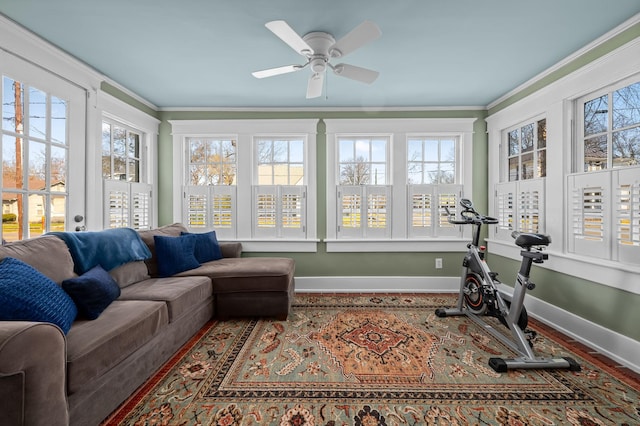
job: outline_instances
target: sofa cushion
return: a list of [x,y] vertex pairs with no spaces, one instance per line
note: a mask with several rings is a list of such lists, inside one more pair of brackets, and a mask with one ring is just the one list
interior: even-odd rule
[[99,318],[93,321],[85,320],[77,320],[73,325],[67,336],[68,393],[71,394],[112,368],[156,336],[168,323],[168,314],[166,304],[162,302],[138,300],[116,300],[106,308]]
[[0,246],[0,259],[10,257],[18,259],[32,266],[37,270],[54,281],[59,284],[65,279],[74,276],[74,266],[72,258],[67,245],[60,239],[53,236],[45,235],[40,237],[13,242]]
[[0,320],[16,320],[54,323],[66,334],[77,315],[77,309],[73,301],[58,284],[29,265],[20,260],[11,257],[0,260]]
[[165,236],[172,236],[176,237],[181,235],[181,232],[186,232],[188,231],[186,227],[180,223],[176,223],[151,230],[139,231],[139,235],[143,241],[148,247],[152,255],[152,257],[146,260],[148,271],[151,277],[157,277],[158,275],[154,236],[158,235]]
[[196,259],[194,254],[196,238],[194,235],[186,235],[178,237],[154,236],[155,246],[157,259],[158,273],[159,277],[169,277],[181,272],[199,267],[200,263]]
[[203,263],[218,260],[223,258],[222,253],[214,230],[210,232],[202,233],[190,233],[182,232],[181,235],[191,235],[195,236],[195,244],[194,253],[195,257],[199,263]]
[[77,307],[80,314],[90,320],[96,319],[120,294],[120,288],[107,271],[98,265],[78,277],[68,279],[62,282],[62,288],[70,295]]
[[253,258],[226,258],[203,264],[198,268],[176,274],[180,276],[205,275],[212,279],[214,294],[238,292],[257,292],[272,291],[285,292],[289,290],[295,269],[295,262],[292,258],[257,257]]
[[184,315],[189,315],[193,308],[203,301],[211,297],[213,293],[211,281],[207,276],[195,276],[193,277],[181,277],[153,278],[134,284],[123,289],[119,300],[152,300],[165,302],[168,307],[169,319],[170,323]]
[[132,284],[149,278],[149,274],[147,266],[144,261],[136,261],[134,262],[130,262],[115,268],[109,271],[110,276],[118,283],[118,285],[122,288],[126,287]]

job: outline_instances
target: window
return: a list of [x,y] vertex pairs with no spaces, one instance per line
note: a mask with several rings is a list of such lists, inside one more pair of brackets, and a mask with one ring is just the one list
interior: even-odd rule
[[494,227],[495,237],[510,240],[512,231],[539,233],[545,232],[544,207],[544,179],[547,175],[546,166],[547,138],[547,121],[545,117],[519,124],[503,132],[504,159],[501,164],[502,173],[500,182],[495,185],[494,210],[499,221],[498,225]]
[[[390,251],[389,243],[403,243],[407,248],[416,249],[418,241],[438,241],[438,246],[443,250],[449,240],[462,237],[463,228],[448,223],[445,207],[451,207],[454,214],[464,187],[471,180],[471,132],[473,119],[390,119],[384,120],[325,120],[327,130],[328,188],[327,238],[329,251]],[[468,173],[463,173],[465,158],[468,163]]]
[[101,125],[99,131],[95,154],[96,179],[102,178],[102,191],[95,191],[96,195],[88,194],[88,201],[91,205],[94,196],[96,205],[102,207],[102,228],[129,227],[140,230],[149,229],[157,225],[155,216],[156,202],[153,196],[153,191],[156,180],[155,155],[159,121],[107,94],[100,93],[98,108]]
[[309,161],[309,152],[315,153],[316,120],[275,120],[180,120],[170,121],[174,138],[174,184],[185,189],[174,201],[174,219],[183,221],[193,231],[215,230],[221,240],[243,240],[243,251],[315,251],[315,161]]
[[569,175],[569,190],[571,194],[571,203],[569,211],[569,251],[580,255],[629,263],[636,263],[640,252],[640,166],[637,161],[640,154],[640,83],[637,77],[608,87],[597,93],[588,95],[577,101],[579,133],[575,158],[578,172]]
[[432,138],[422,137],[420,138],[412,137],[408,139],[408,184],[451,184],[456,183],[456,139],[452,138]]
[[143,137],[142,132],[126,126],[114,120],[104,118],[102,122],[101,155],[101,167],[103,182],[103,190],[105,195],[104,208],[104,224],[105,228],[130,227],[139,230],[151,229],[151,185],[142,181],[144,163],[143,158]]
[[256,238],[305,238],[306,193],[305,178],[305,144],[304,138],[264,137],[255,137],[254,142],[254,156],[257,160],[256,170],[257,182],[253,189],[254,193],[254,210],[253,233]]
[[[84,124],[85,92],[55,76],[22,61],[5,52],[0,52],[0,92],[2,100],[1,151],[2,184],[1,188],[3,221],[2,226],[2,241],[13,241],[35,237],[47,232],[68,230],[71,223],[70,218],[77,213],[83,222],[84,172]],[[71,163],[72,154],[82,160]],[[20,79],[16,75],[24,76],[24,80]]]
[[590,97],[580,101],[582,114],[582,141],[581,145],[584,168],[585,172],[601,170],[610,168],[636,166],[640,157],[640,81],[610,91],[594,98]]
[[546,119],[540,119],[538,121],[526,124],[520,127],[507,132],[508,162],[508,181],[525,180],[546,177]]
[[410,225],[409,236],[422,237],[431,237],[447,235],[459,235],[460,228],[449,223],[445,207],[449,209],[450,213],[456,215],[458,202],[461,192],[461,185],[456,185],[458,176],[456,169],[458,138],[448,137],[443,138],[423,136],[412,136],[407,139],[407,183],[410,196]]
[[390,193],[387,185],[388,155],[389,137],[383,136],[339,136],[338,141],[338,184],[337,192],[341,208],[340,215],[341,220],[338,226],[338,237],[388,237],[390,229]]
[[114,122],[103,120],[102,125],[102,179],[119,180],[130,182],[140,182],[141,143],[141,138],[139,132],[134,131]]
[[205,138],[191,137],[186,139],[188,169],[184,208],[185,224],[191,229],[210,229],[215,228],[219,237],[234,237],[236,224],[235,215],[235,187],[237,176],[236,154],[237,140],[231,137]]

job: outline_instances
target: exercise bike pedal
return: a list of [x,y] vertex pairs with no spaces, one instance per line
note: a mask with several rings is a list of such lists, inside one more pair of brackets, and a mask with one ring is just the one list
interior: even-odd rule
[[527,330],[524,330],[525,337],[529,345],[529,347],[533,348],[533,342],[537,336],[537,332],[533,330],[529,329],[525,329]]

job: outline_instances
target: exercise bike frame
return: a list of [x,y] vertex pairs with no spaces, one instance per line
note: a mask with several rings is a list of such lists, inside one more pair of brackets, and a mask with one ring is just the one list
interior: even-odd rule
[[[445,208],[452,224],[461,225],[474,225],[472,240],[467,246],[468,250],[464,258],[462,267],[458,300],[455,308],[440,308],[435,311],[438,317],[457,316],[465,315],[520,356],[512,359],[490,358],[488,363],[496,372],[505,372],[509,369],[556,369],[568,368],[574,371],[579,371],[580,367],[572,358],[548,358],[536,356],[530,343],[531,332],[526,329],[527,318],[524,300],[527,291],[536,287],[530,280],[530,272],[533,263],[543,263],[549,256],[539,250],[531,251],[531,247],[521,250],[522,261],[513,288],[501,283],[490,269],[484,258],[485,251],[478,246],[482,224],[498,224],[497,219],[479,214],[468,199],[462,199],[460,204],[463,208],[461,215],[463,220],[455,220],[449,210]],[[471,273],[480,279],[480,288],[475,290],[488,293],[490,301],[484,294],[480,295],[483,306],[472,310],[468,305],[466,297],[470,295],[470,290],[467,285],[467,279]],[[481,318],[487,311],[500,319],[503,324],[510,330],[511,339]],[[516,238],[521,234],[514,231],[512,237]],[[487,306],[491,302],[495,306]],[[521,318],[524,312],[525,317]]]

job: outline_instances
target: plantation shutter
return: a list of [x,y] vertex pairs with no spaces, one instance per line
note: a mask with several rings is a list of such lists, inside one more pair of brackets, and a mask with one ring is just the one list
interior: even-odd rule
[[216,230],[217,237],[221,238],[234,239],[236,235],[236,185],[218,185],[214,186],[209,186],[212,200],[211,205],[211,211],[212,215],[211,220],[212,227]]
[[515,230],[521,232],[538,233],[545,232],[544,207],[544,179],[528,179],[528,180],[500,183],[496,184],[495,189],[495,210],[497,218],[499,222],[495,229],[495,234],[497,238],[504,240],[511,240],[511,233]]
[[306,186],[280,186],[280,220],[282,237],[289,238],[306,238]]
[[130,227],[137,230],[147,230],[151,229],[152,219],[151,215],[152,197],[152,185],[144,183],[130,183],[130,200],[131,210]]
[[614,219],[616,230],[615,248],[617,252],[616,260],[628,263],[637,263],[640,258],[640,176],[637,170],[626,169],[616,170],[613,181],[615,188]]
[[338,205],[338,216],[337,221],[338,227],[337,234],[339,238],[363,238],[363,231],[361,225],[361,220],[363,213],[363,187],[359,186],[339,186],[337,191]]
[[457,218],[459,209],[458,210],[459,201],[462,196],[462,185],[448,185],[442,184],[436,186],[434,189],[437,199],[437,210],[432,214],[439,219],[438,220],[435,231],[435,236],[462,236],[462,230],[461,226],[451,224],[445,207],[449,208],[449,212]]
[[209,200],[209,195],[210,191],[208,186],[188,186],[184,188],[184,197],[185,199],[183,204],[184,208],[183,215],[185,219],[185,226],[191,231],[199,231],[211,229],[212,225],[210,221]]
[[391,219],[390,215],[391,209],[391,186],[373,185],[357,185],[353,186],[338,186],[337,198],[339,207],[338,228],[338,238],[368,238],[372,239],[379,238],[384,239],[390,237]]
[[495,187],[496,203],[495,210],[499,223],[494,227],[496,237],[503,240],[507,240],[511,238],[512,231],[515,230],[515,195],[517,190],[516,186],[516,182],[497,183]]
[[116,228],[127,227],[129,224],[129,211],[130,207],[129,190],[129,185],[126,181],[108,180],[103,180],[103,192],[106,202],[104,203],[103,222],[105,228]]
[[216,236],[220,239],[234,239],[236,235],[236,220],[235,216],[236,204],[236,187],[233,185],[216,185],[206,186],[188,186],[184,188],[183,216],[186,222],[185,225],[191,232],[201,232],[215,230]]
[[433,185],[408,185],[408,199],[411,204],[408,210],[410,217],[408,222],[409,226],[408,234],[410,238],[421,237],[429,237],[433,235],[434,231],[433,201],[434,197],[433,191],[434,189]]
[[266,185],[254,186],[254,216],[253,233],[255,238],[281,238],[300,239],[305,238],[306,234],[304,223],[306,212],[306,186]]
[[532,179],[516,182],[518,196],[517,203],[518,231],[534,233],[544,232],[544,210],[542,204],[544,201],[544,192],[543,179]]
[[592,173],[569,175],[568,184],[570,195],[569,251],[582,255],[601,258],[610,258],[609,242],[610,238],[609,232],[611,197],[611,174],[607,172],[601,173]]
[[132,183],[124,181],[112,180],[103,180],[103,185],[104,195],[106,202],[104,203],[103,222],[105,228],[111,228],[130,227],[137,230],[145,230],[150,229],[152,221],[151,214],[151,195],[152,187],[150,184],[138,183]]

